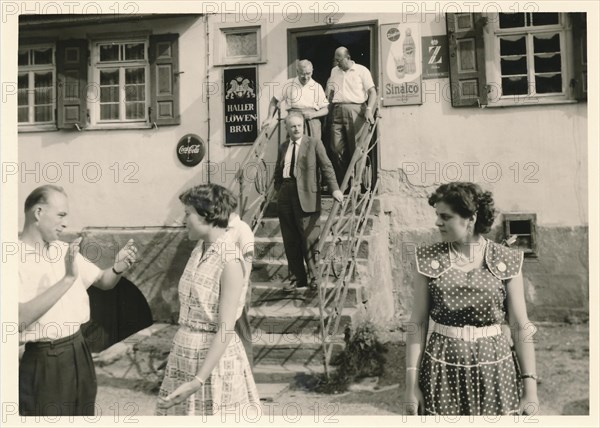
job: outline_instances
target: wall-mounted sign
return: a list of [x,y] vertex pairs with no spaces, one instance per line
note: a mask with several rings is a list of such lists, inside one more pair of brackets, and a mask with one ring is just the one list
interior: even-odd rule
[[257,102],[256,90],[257,86],[257,67],[231,68],[223,69],[224,85],[225,145],[247,144],[251,144],[256,140],[258,133],[258,125]]
[[200,163],[204,156],[206,151],[204,142],[200,137],[194,134],[187,134],[178,141],[177,148],[177,157],[182,164],[189,167],[194,166]]
[[441,35],[437,36],[430,36],[422,37],[423,76],[423,79],[441,78],[445,78],[449,77],[448,39],[446,35]]
[[381,68],[383,72],[383,86],[382,93],[384,106],[422,104],[421,77],[422,72],[420,27],[418,23],[381,24]]

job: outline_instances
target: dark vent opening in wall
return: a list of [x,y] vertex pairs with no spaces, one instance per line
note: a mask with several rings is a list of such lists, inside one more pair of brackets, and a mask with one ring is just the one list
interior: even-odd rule
[[536,214],[532,213],[508,213],[504,215],[504,237],[506,241],[511,242],[510,246],[513,248],[518,248],[522,250],[526,257],[537,257],[537,239],[536,218]]
[[531,234],[531,221],[517,220],[512,220],[514,221],[510,221],[510,234]]

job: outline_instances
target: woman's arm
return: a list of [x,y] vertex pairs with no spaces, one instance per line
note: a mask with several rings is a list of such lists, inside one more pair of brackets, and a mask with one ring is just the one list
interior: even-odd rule
[[[515,350],[522,374],[536,374],[536,367],[534,341],[533,337],[536,331],[536,327],[529,321],[526,309],[522,274],[507,281],[507,298],[509,323],[514,334],[513,338]],[[537,383],[536,379],[530,378],[523,378],[524,390],[520,405],[520,410],[529,414],[538,412],[539,402],[537,394]]]
[[240,260],[237,259],[226,264],[221,277],[221,289],[219,301],[219,327],[216,333],[203,363],[198,369],[197,376],[204,381],[208,378],[224,353],[230,341],[235,335],[236,312],[240,301],[244,278],[242,265]]
[[418,382],[418,369],[420,366],[427,335],[429,319],[429,302],[428,279],[423,275],[415,271],[415,276],[413,296],[413,304],[411,317],[407,326],[406,345],[406,374],[404,404],[407,413],[415,415],[418,409],[417,406],[421,407],[421,413],[424,412],[424,404]]
[[206,357],[199,367],[194,379],[183,384],[165,398],[159,398],[159,404],[163,407],[168,408],[183,401],[202,387],[204,382],[210,375],[219,362],[235,333],[234,329],[237,309],[240,299],[243,285],[242,260],[236,259],[226,264],[221,276],[221,287],[219,305],[219,327],[208,350]]

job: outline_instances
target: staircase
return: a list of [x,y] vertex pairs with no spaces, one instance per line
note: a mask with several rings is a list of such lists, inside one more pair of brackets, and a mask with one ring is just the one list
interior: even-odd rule
[[[263,218],[257,230],[255,238],[255,261],[251,275],[252,282],[250,320],[253,329],[254,375],[257,383],[291,382],[304,376],[322,373],[324,369],[322,345],[320,331],[320,318],[318,296],[314,294],[305,299],[305,291],[286,291],[282,288],[287,284],[288,270],[278,218]],[[340,324],[340,334],[331,338],[338,343],[334,352],[339,353],[343,348],[343,328],[350,323],[358,304],[356,288],[347,295],[344,325]]]
[[369,127],[365,126],[357,136],[360,140],[340,189],[350,191],[341,205],[330,198],[322,198],[321,237],[317,251],[320,258],[318,292],[308,298],[303,291],[284,291],[284,286],[289,277],[286,258],[278,218],[266,217],[269,210],[273,216],[272,201],[275,194],[272,177],[264,173],[257,174],[253,179],[257,197],[250,197],[253,190],[246,187],[244,177],[245,165],[249,163],[263,164],[268,147],[278,147],[281,142],[280,116],[274,129],[263,129],[245,159],[229,189],[238,189],[240,216],[250,222],[255,234],[255,256],[250,280],[252,284],[250,317],[253,334],[254,375],[258,383],[286,382],[321,373],[331,374],[330,365],[344,348],[344,331],[360,313],[364,300],[359,284],[367,275],[369,233],[375,223],[370,217],[378,187],[371,188],[369,153],[379,140],[377,112],[375,123]]

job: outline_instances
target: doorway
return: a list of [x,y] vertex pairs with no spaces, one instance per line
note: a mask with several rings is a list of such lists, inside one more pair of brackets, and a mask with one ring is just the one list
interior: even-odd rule
[[[295,66],[296,60],[307,59],[313,63],[313,79],[326,88],[326,84],[333,66],[333,58],[336,49],[341,46],[348,48],[352,60],[368,68],[371,72],[379,97],[380,93],[378,86],[378,26],[377,21],[369,21],[340,25],[288,29],[288,78],[296,77],[296,70]],[[379,163],[378,158],[378,148],[374,147],[369,156],[368,163],[370,170],[371,187],[375,185]],[[329,153],[328,128],[327,123],[323,123],[323,142]]]

